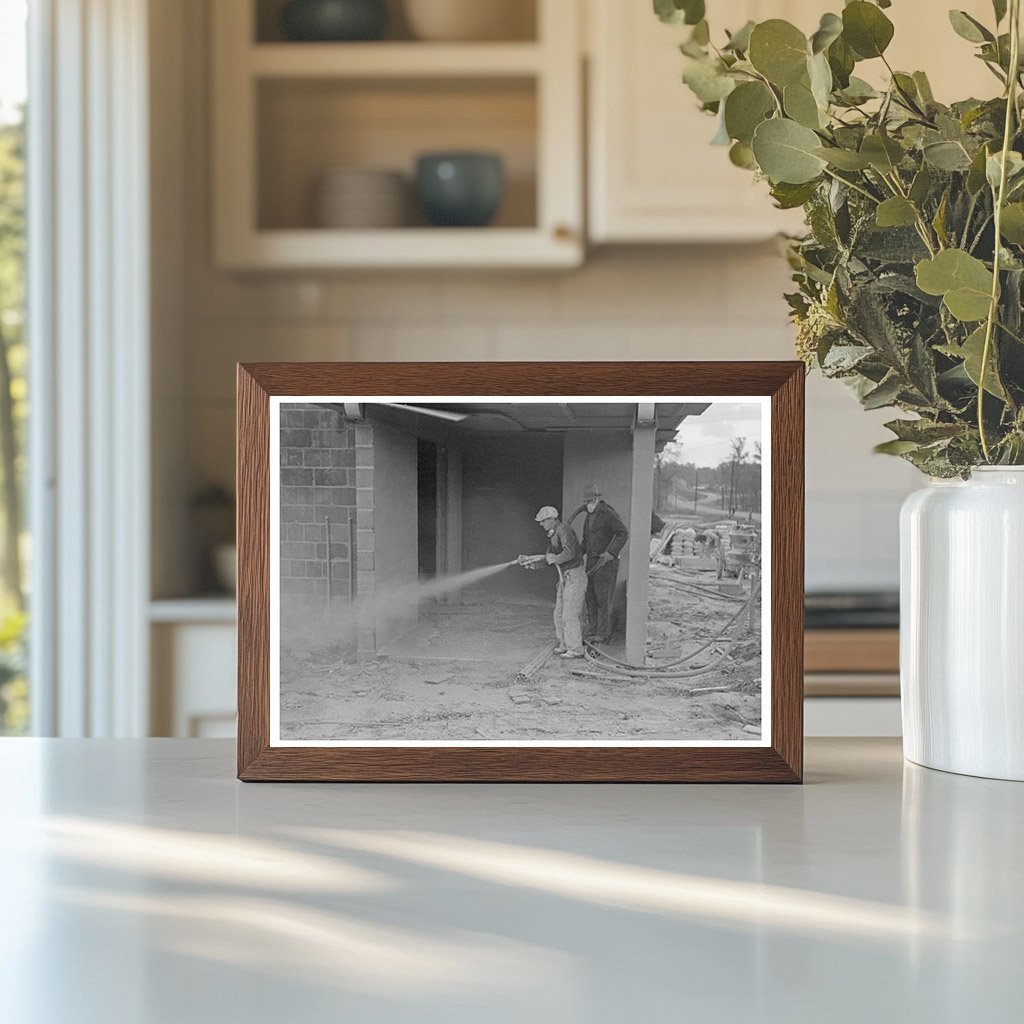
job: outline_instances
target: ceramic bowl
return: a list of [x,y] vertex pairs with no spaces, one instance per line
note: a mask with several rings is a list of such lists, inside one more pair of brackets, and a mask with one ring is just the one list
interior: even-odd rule
[[504,195],[504,172],[501,158],[494,154],[478,152],[428,153],[418,158],[416,172],[416,191],[426,217],[433,226],[476,227],[487,225],[496,215]]
[[292,0],[282,9],[281,18],[282,29],[286,38],[293,41],[366,41],[381,39],[386,31],[388,18],[387,0]]

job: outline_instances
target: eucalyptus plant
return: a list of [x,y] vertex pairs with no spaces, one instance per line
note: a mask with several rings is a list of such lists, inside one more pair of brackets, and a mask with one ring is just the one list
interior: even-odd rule
[[[683,79],[707,112],[718,118],[717,142],[728,145],[731,161],[765,179],[779,208],[803,207],[808,231],[785,244],[797,290],[786,297],[797,329],[797,350],[808,366],[850,385],[866,409],[893,407],[911,415],[886,424],[896,437],[877,450],[905,458],[932,477],[967,476],[977,464],[1024,464],[1024,141],[1020,113],[1020,0],[993,0],[992,22],[987,25],[960,11],[949,11],[951,26],[993,75],[995,96],[944,104],[936,100],[924,72],[894,70],[885,56],[895,30],[885,12],[891,0],[851,0],[839,14],[825,13],[811,36],[783,19],[750,22],[713,43],[703,0],[654,0],[655,13],[665,22],[690,25]],[[888,86],[877,90],[855,74],[866,61],[881,62]]]

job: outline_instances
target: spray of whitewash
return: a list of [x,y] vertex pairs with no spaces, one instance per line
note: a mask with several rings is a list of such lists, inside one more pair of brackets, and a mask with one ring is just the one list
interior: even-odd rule
[[302,622],[291,623],[286,629],[287,642],[311,648],[349,647],[354,644],[358,630],[385,626],[396,621],[409,621],[424,602],[448,596],[496,575],[517,563],[517,559],[479,568],[449,576],[443,576],[407,584],[360,597],[354,603],[343,597],[335,598],[321,616],[304,616]]

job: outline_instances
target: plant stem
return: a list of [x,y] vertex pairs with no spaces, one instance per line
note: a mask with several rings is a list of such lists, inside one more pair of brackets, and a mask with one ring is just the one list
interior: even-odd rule
[[998,190],[995,198],[993,271],[989,311],[986,323],[978,387],[978,415],[979,435],[986,462],[991,463],[992,458],[984,421],[984,402],[986,375],[991,352],[993,335],[998,312],[1001,259],[1001,223],[1006,191],[1007,167],[1016,116],[1016,93],[1018,82],[1019,58],[1019,26],[1020,0],[1010,0],[1009,21],[1010,49],[1010,72],[1008,76],[1005,119]]
[[[921,211],[909,198],[898,176],[898,172],[894,168],[891,175],[882,175],[883,180],[887,181],[899,196],[907,201],[913,209],[917,224],[917,232],[928,250],[930,255],[935,257],[936,251],[932,243],[931,230]],[[943,249],[940,238],[936,237],[935,242]]]
[[864,196],[877,206],[880,201],[879,199],[855,183],[839,176],[826,167],[824,173],[836,181],[850,188]]

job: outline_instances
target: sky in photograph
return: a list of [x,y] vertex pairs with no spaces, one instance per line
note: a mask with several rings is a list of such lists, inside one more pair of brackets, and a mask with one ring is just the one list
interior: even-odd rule
[[741,402],[713,403],[701,416],[689,417],[682,422],[675,439],[683,446],[678,460],[687,463],[692,462],[699,467],[715,467],[729,458],[732,440],[742,436],[748,440],[748,451],[753,452],[755,442],[761,441],[761,408],[758,404]]
[[25,28],[27,8],[25,0],[0,0],[0,120],[11,120],[15,109],[25,100],[26,78]]

